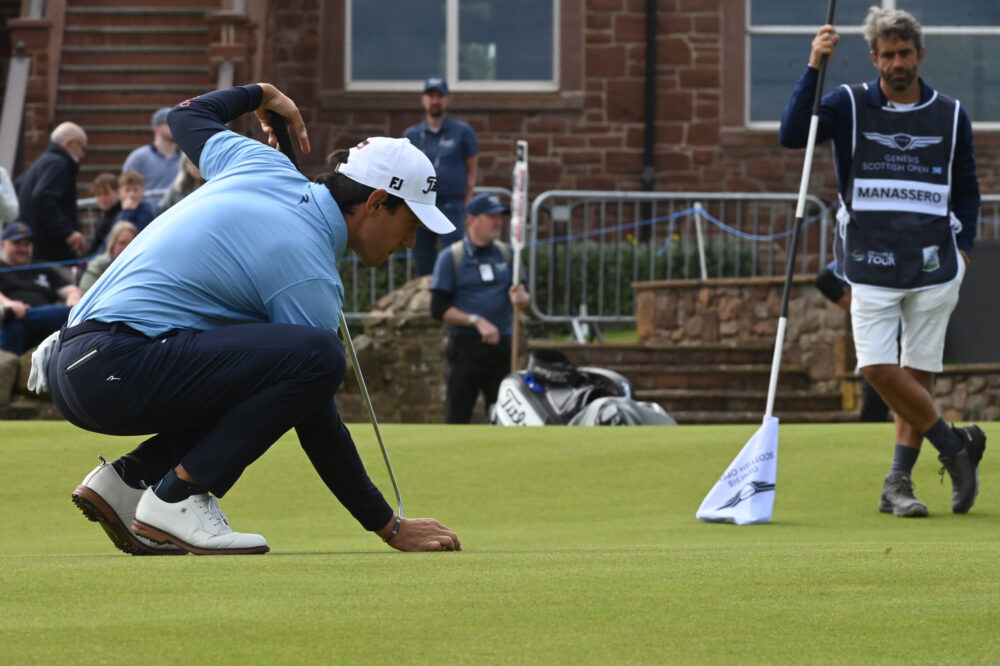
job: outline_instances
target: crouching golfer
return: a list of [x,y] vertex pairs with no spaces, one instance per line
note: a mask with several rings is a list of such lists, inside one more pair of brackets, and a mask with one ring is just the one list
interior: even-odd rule
[[341,155],[334,171],[309,183],[279,151],[228,130],[224,124],[251,110],[257,114],[272,146],[277,144],[266,118],[269,109],[287,118],[304,152],[310,152],[304,124],[293,101],[264,82],[220,91],[181,103],[169,115],[171,130],[181,148],[209,182],[156,220],[123,253],[74,309],[67,325],[35,354],[32,378],[37,389],[50,388],[55,405],[69,421],[82,428],[110,435],[154,434],[128,455],[94,469],[72,495],[87,517],[100,523],[117,547],[132,554],[239,554],[267,552],[267,543],[261,535],[234,532],[217,504],[246,468],[291,427],[323,481],[363,527],[401,551],[460,550],[458,535],[432,519],[401,519],[370,480],[333,400],[347,368],[344,349],[336,335],[345,292],[336,265],[350,247],[367,266],[379,265],[401,246],[412,247],[419,224],[439,234],[453,231],[453,225],[435,207],[435,171],[425,156],[405,139],[372,138]]

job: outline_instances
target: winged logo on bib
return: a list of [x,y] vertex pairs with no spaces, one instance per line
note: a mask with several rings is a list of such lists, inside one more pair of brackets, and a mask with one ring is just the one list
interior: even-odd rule
[[938,144],[943,140],[943,136],[914,136],[903,133],[897,133],[891,135],[873,132],[863,132],[864,137],[887,147],[906,151]]

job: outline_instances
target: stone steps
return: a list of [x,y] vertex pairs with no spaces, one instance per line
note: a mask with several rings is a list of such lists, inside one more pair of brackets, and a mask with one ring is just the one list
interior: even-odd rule
[[155,110],[204,93],[214,87],[208,53],[210,30],[206,15],[224,8],[218,0],[169,0],[165,3],[143,0],[121,3],[110,0],[75,0],[66,7],[56,106],[56,122],[71,120],[87,129],[89,142],[86,159],[82,160],[78,181],[80,196],[87,196],[92,179],[101,172],[119,173],[128,152],[151,141],[150,118]]
[[[733,363],[706,364],[651,365],[645,364],[615,365],[614,370],[627,377],[635,390],[660,389],[716,389],[749,390],[768,386],[771,368],[770,364],[755,364]],[[778,382],[778,389],[806,389],[809,385],[808,369],[801,367],[783,365]]]
[[[602,367],[621,373],[633,386],[636,399],[660,403],[680,424],[701,423],[747,423],[760,422],[766,409],[773,346],[759,343],[738,346],[726,344],[591,344],[587,345],[529,342],[529,350],[543,349],[560,351],[577,365]],[[785,422],[835,422],[856,420],[856,413],[843,410],[841,392],[812,391],[808,368],[790,365],[782,365],[775,397],[774,415]]]

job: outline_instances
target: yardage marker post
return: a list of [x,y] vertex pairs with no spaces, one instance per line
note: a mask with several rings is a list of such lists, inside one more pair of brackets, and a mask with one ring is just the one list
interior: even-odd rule
[[[528,143],[524,140],[518,140],[516,144],[515,159],[512,177],[512,188],[510,230],[510,239],[513,250],[512,287],[516,287],[520,283],[521,261],[521,252],[523,248],[527,217],[528,165]],[[518,309],[513,307],[513,325],[511,343],[511,372],[516,372],[519,368],[520,320]]]

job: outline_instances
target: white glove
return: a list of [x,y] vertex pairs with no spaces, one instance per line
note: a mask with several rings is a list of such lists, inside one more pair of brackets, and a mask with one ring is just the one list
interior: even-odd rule
[[59,340],[60,331],[56,331],[45,339],[32,354],[31,364],[31,368],[27,384],[28,389],[40,394],[48,390],[48,383],[47,372],[49,363],[54,349]]

